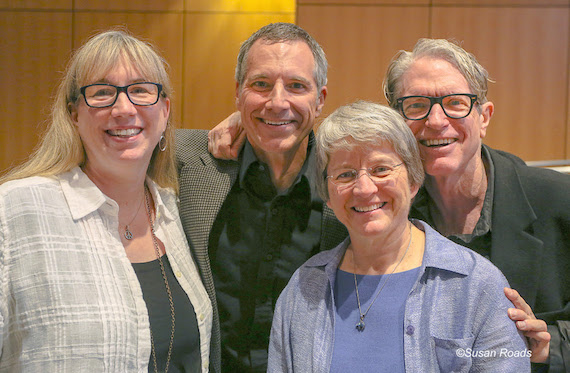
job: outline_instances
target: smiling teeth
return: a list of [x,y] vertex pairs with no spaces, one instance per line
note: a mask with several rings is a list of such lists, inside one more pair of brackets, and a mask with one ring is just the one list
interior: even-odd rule
[[127,129],[109,130],[107,131],[110,135],[122,137],[128,137],[136,135],[142,131],[142,129],[138,128],[133,128],[131,129]]
[[362,207],[354,207],[354,211],[355,210],[358,212],[367,212],[375,210],[383,206],[386,203],[380,203],[382,204],[378,204]]
[[437,139],[425,140],[423,143],[427,146],[438,146],[447,145],[452,143],[456,141],[457,140],[449,138],[447,139]]
[[264,119],[264,123],[270,125],[275,126],[279,126],[287,124],[290,124],[292,121],[273,122],[265,120]]

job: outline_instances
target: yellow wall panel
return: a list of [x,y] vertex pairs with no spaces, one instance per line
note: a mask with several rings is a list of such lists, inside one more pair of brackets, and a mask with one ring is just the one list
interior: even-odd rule
[[255,13],[266,12],[282,12],[295,13],[295,0],[273,0],[269,1],[265,0],[185,0],[185,10],[192,12],[196,11],[203,12],[251,12]]
[[552,159],[569,157],[566,151],[567,106],[568,50],[569,13],[553,8],[538,9],[516,8],[433,8],[433,37],[455,38],[464,42],[464,47],[475,54],[497,83],[490,84],[489,97],[496,105],[496,112],[491,122],[485,142],[490,145],[516,154],[527,160]]
[[184,0],[139,0],[135,1],[129,0],[99,0],[95,1],[91,0],[75,0],[75,10],[89,10],[116,11],[182,11],[184,6]]
[[71,14],[64,12],[0,12],[0,65],[0,77],[4,90],[0,107],[0,170],[4,170],[9,166],[19,163],[29,155],[44,129],[44,122],[48,117],[51,100],[71,49]]
[[294,22],[294,14],[187,14],[185,19],[184,50],[184,90],[183,127],[209,129],[236,110],[235,103],[235,87],[234,72],[237,54],[240,46],[251,34],[264,25],[274,22]]

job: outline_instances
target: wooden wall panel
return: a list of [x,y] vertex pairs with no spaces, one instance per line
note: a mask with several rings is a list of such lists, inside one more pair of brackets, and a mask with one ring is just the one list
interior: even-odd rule
[[[567,97],[566,98],[567,102],[566,111],[566,137],[565,135],[566,141],[566,153],[564,157],[566,159],[570,159],[570,76],[568,78],[568,84],[566,88],[566,93]],[[568,74],[570,75],[570,66],[568,68]],[[570,60],[570,50],[568,53],[568,57]],[[570,31],[569,29],[569,33],[570,35]],[[569,28],[570,30],[570,25]],[[569,64],[570,65],[570,61]]]
[[49,9],[51,10],[70,9],[72,5],[72,0],[0,0],[0,8],[17,9]]
[[433,37],[452,38],[463,41],[466,49],[475,54],[480,62],[485,66],[496,83],[489,86],[489,99],[495,103],[496,111],[489,127],[486,144],[517,154],[526,160],[566,158],[566,141],[568,57],[568,13],[554,8],[537,9],[519,8],[437,8],[433,9]]
[[[238,14],[215,15],[203,14],[187,14],[185,21],[186,26],[184,37],[184,97],[183,110],[184,120],[183,127],[210,129],[235,110],[235,85],[234,72],[236,60],[240,45],[254,32],[261,27],[272,22],[294,22],[294,14],[283,15],[251,14]],[[210,34],[210,38],[203,37]],[[213,38],[216,42],[212,43]]]
[[394,6],[409,5],[417,6],[420,5],[429,5],[431,0],[299,0],[296,2],[300,5],[346,5],[354,6],[369,5],[390,5]]
[[183,13],[88,13],[80,12],[75,15],[74,34],[73,45],[75,49],[85,42],[90,36],[113,27],[125,27],[135,35],[149,41],[155,46],[170,65],[170,77],[173,84],[174,92],[171,104],[173,119],[178,127],[182,121],[182,111],[181,107],[182,97],[183,45],[181,36],[183,32]]
[[74,0],[75,4],[74,10],[98,10],[107,12],[116,11],[182,11],[184,6],[184,0],[139,0],[135,1],[129,0],[99,0],[95,1],[91,0]]
[[62,12],[1,12],[0,17],[0,72],[0,80],[4,88],[4,92],[0,106],[0,170],[21,162],[29,155],[44,129],[44,122],[48,117],[51,100],[71,49],[71,14]]
[[475,6],[479,7],[483,6],[502,7],[508,7],[521,6],[542,8],[554,6],[566,6],[570,5],[570,0],[432,0],[432,4],[435,6],[439,5],[468,6]]
[[385,102],[382,90],[382,80],[390,60],[399,49],[411,47],[419,37],[428,35],[428,9],[424,7],[399,7],[339,6],[331,5],[324,7],[306,5],[298,15],[298,24],[305,28],[322,46],[329,62],[328,85],[328,95],[321,120],[339,106],[360,99]]
[[399,49],[411,50],[418,37],[439,37],[452,38],[463,42],[466,49],[474,53],[497,82],[490,85],[489,97],[497,106],[485,143],[512,152],[527,160],[570,159],[570,0],[441,0],[398,2],[387,0],[297,0],[297,23],[311,32],[324,47],[330,62],[329,79],[329,95],[325,109],[325,114],[356,97],[384,101],[380,91],[380,84],[390,59]]

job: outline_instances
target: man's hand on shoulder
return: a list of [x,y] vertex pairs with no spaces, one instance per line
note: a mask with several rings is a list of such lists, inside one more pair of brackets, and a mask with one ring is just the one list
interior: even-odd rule
[[523,332],[529,343],[529,347],[532,352],[531,361],[535,363],[544,363],[548,362],[551,335],[547,332],[547,324],[542,320],[537,319],[529,305],[525,301],[516,290],[508,288],[504,288],[505,295],[513,304],[517,308],[508,308],[508,314],[511,320],[515,321],[517,328]]
[[234,112],[208,132],[208,151],[215,157],[219,159],[232,160],[237,160],[240,151],[245,142],[246,134],[241,123],[241,116],[240,112]]

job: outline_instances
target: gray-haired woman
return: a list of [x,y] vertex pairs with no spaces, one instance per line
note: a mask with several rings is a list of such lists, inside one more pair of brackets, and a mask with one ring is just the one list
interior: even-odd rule
[[506,314],[510,304],[502,292],[507,282],[498,269],[481,256],[448,240],[422,222],[408,220],[410,205],[423,180],[424,174],[415,138],[399,114],[388,107],[361,101],[340,108],[328,117],[319,128],[316,138],[317,161],[316,182],[321,195],[348,230],[349,238],[336,248],[316,255],[297,270],[277,302],[269,347],[269,372],[466,372],[473,371],[496,372],[530,371],[530,357],[523,338]]

